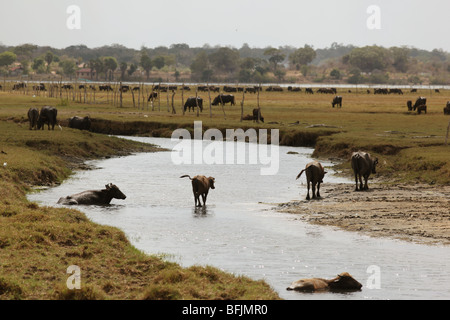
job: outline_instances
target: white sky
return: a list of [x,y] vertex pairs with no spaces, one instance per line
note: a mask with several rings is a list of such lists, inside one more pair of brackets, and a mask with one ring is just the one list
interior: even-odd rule
[[[71,45],[84,44],[91,48],[116,43],[132,48],[166,46],[178,43],[185,43],[194,48],[205,44],[225,46],[229,45],[239,49],[246,42],[252,47],[282,46],[287,45],[298,47],[308,44],[316,48],[327,48],[334,42],[359,46],[377,44],[385,47],[405,45],[428,50],[441,48],[450,53],[450,0],[307,0],[157,0],[22,0],[18,1],[0,0],[2,4],[0,12],[0,42],[5,45],[15,45],[27,43],[63,48]],[[80,30],[70,30],[66,23],[70,15],[66,11],[70,4],[80,7]],[[366,24],[371,15],[366,10],[371,4],[380,7],[380,29],[370,30]]]

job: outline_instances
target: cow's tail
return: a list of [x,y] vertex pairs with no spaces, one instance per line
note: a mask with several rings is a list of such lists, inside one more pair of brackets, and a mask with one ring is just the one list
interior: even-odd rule
[[184,176],[180,176],[180,178],[184,178],[187,177],[191,180],[194,180],[188,175],[182,175]]
[[304,169],[297,175],[296,180],[301,176],[304,171],[306,171],[306,169]]

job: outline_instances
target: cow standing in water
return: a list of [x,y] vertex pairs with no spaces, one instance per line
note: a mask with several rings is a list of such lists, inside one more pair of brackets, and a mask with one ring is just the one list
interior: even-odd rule
[[215,190],[214,182],[215,184],[215,178],[211,177],[206,177],[202,175],[198,175],[192,178],[188,175],[184,175],[179,178],[183,178],[187,177],[192,181],[192,185],[195,203],[195,206],[201,207],[200,196],[202,196],[203,202],[203,206],[205,206],[208,193],[210,188]]
[[[307,195],[306,200],[310,200],[309,189],[310,191],[310,184],[312,184],[312,198],[320,197],[320,185],[323,181],[324,176],[326,173],[322,165],[318,161],[314,161],[307,164],[305,168],[297,175],[296,180],[301,176],[303,172],[306,172],[307,184]],[[316,184],[317,186],[317,194],[316,191]]]
[[[351,159],[351,165],[354,172],[355,178],[356,188],[355,186],[355,191],[362,190],[368,190],[368,178],[372,172],[374,175],[376,172],[376,166],[378,163],[378,158],[373,157],[368,153],[359,151],[353,153]],[[363,186],[362,177],[365,181]],[[359,181],[359,190],[358,187],[358,179]]]

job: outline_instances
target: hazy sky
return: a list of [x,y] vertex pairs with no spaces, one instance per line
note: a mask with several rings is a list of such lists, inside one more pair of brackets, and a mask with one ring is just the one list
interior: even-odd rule
[[[239,49],[245,42],[251,47],[283,46],[287,45],[298,47],[308,44],[316,48],[327,48],[334,42],[359,46],[378,44],[385,47],[405,45],[428,50],[440,48],[450,52],[450,22],[449,18],[450,0],[314,0],[157,0],[28,0],[12,1],[0,0],[3,4],[0,13],[0,43],[7,45],[30,43],[60,48],[80,44],[95,47],[117,43],[132,48],[166,46],[178,43],[186,43],[192,47],[208,45],[232,46]],[[72,5],[79,7],[79,14],[66,10]]]

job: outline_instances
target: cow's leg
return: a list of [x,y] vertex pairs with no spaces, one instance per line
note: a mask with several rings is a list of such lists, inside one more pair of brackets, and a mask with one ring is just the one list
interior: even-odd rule
[[309,189],[310,191],[310,181],[307,181],[307,195],[306,200],[310,200]]
[[320,197],[320,190],[319,192],[320,188],[320,182],[318,182],[317,186],[317,190],[316,195],[319,199]]
[[313,199],[316,198],[316,183],[314,182],[312,182],[312,197]]
[[202,194],[203,204],[203,206],[206,206],[206,201],[207,195],[206,194]]
[[[364,190],[368,190],[368,175],[365,175],[364,178],[365,183],[364,184]],[[362,190],[362,187],[361,188]]]
[[358,176],[356,172],[355,175],[355,191],[358,191]]

